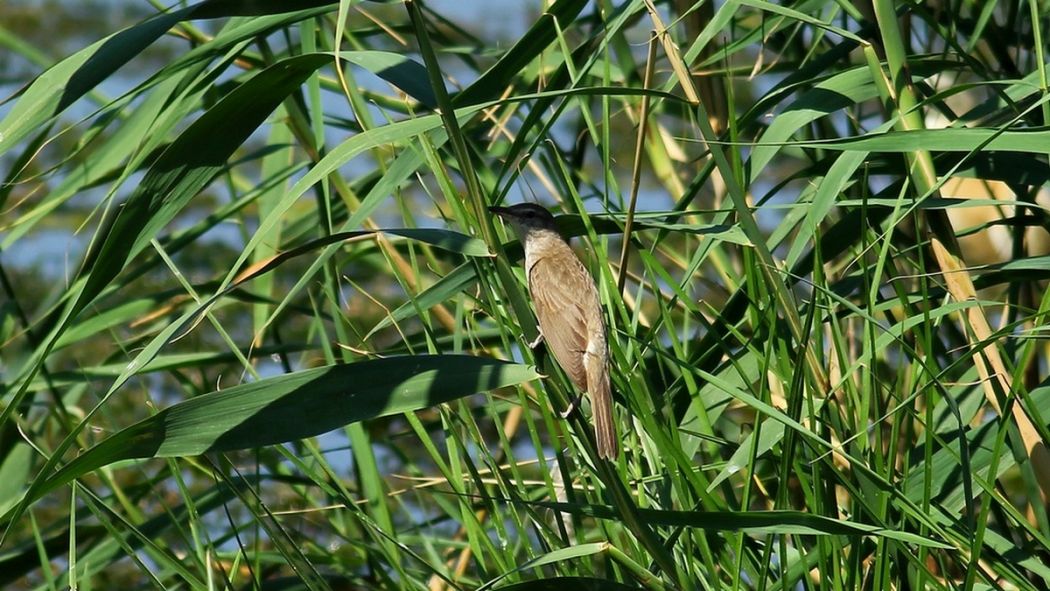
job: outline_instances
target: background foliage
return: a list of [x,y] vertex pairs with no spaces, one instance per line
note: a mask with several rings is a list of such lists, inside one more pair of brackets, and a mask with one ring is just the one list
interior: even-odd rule
[[[73,587],[536,589],[552,588],[1046,588],[1050,583],[1048,372],[1043,326],[1049,305],[1042,196],[1050,145],[1045,2],[919,2],[567,0],[539,3],[208,0],[169,8],[121,2],[0,5],[0,82],[10,96],[0,108],[0,388],[0,582],[27,589]],[[623,454],[615,465],[597,462],[585,417],[558,418],[572,391],[543,353],[525,346],[536,334],[519,264],[521,249],[485,212],[486,205],[526,200],[554,205],[596,278],[606,306]]]

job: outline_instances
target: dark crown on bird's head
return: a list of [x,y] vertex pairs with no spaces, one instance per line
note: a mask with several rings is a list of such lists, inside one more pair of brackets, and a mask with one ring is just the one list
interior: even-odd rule
[[507,207],[501,207],[497,206],[489,207],[489,211],[498,215],[510,221],[525,225],[540,226],[548,226],[553,227],[555,223],[553,215],[546,209],[538,204],[527,202]]

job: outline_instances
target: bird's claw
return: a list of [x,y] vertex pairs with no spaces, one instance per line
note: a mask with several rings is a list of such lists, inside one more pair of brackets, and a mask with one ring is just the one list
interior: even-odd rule
[[544,340],[542,332],[537,335],[537,337],[527,345],[529,348],[535,350]]
[[570,403],[567,409],[559,413],[560,417],[564,419],[568,418],[572,413],[578,409],[580,404],[582,400],[582,394],[575,397]]

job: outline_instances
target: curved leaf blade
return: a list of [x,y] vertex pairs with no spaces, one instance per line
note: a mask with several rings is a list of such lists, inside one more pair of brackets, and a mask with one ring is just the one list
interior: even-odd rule
[[87,473],[119,461],[134,459],[193,456],[205,453],[257,448],[316,436],[354,422],[411,411],[444,403],[475,393],[531,381],[539,376],[532,367],[489,358],[460,355],[424,355],[394,357],[309,369],[262,380],[207,394],[170,407],[113,435],[85,452],[50,477],[31,488],[27,495],[31,502],[46,493]]
[[426,71],[423,65],[402,54],[384,51],[364,50],[366,51],[345,51],[338,54],[341,59],[359,66],[373,73],[417,100],[422,104],[431,109],[437,109],[437,101],[432,88],[429,84]]
[[263,122],[281,102],[318,68],[328,63],[328,57],[320,54],[309,54],[286,59],[269,67],[232,91],[193,123],[167,148],[150,169],[139,188],[125,203],[93,259],[84,265],[89,272],[85,287],[73,309],[74,314],[93,300],[112,279],[116,277],[129,261],[149,243],[226,164],[229,157]]
[[0,123],[0,153],[4,153],[31,132],[58,115],[145,50],[178,23],[195,19],[211,19],[235,16],[257,16],[298,11],[335,4],[335,0],[303,0],[294,4],[275,0],[207,0],[198,4],[158,15],[143,22],[108,36],[68,57],[46,70],[25,89],[12,111]]

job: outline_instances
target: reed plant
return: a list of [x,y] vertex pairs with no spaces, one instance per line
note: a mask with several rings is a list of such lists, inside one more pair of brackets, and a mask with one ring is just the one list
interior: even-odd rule
[[[0,25],[0,43],[26,74],[0,107],[0,583],[17,589],[176,588],[207,589],[1044,589],[1050,586],[1050,442],[1045,331],[1050,260],[1025,237],[1050,225],[1037,197],[1048,176],[1047,2],[562,0],[529,3],[207,0],[171,6],[56,55],[44,31]],[[615,409],[624,451],[612,464],[596,458],[588,412],[558,416],[576,391],[543,348],[527,346],[537,334],[515,239],[485,208],[523,200],[552,207],[597,282],[608,327]],[[1006,256],[972,265],[960,241],[1007,227]],[[987,193],[961,195],[944,188],[958,178],[974,179]],[[964,229],[948,214],[981,208],[992,213]]]

